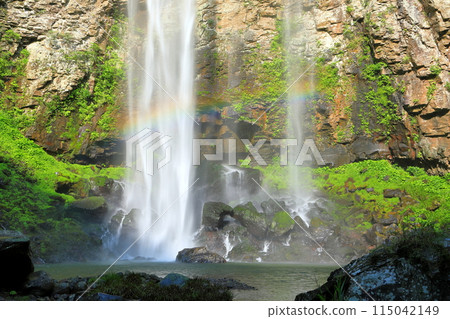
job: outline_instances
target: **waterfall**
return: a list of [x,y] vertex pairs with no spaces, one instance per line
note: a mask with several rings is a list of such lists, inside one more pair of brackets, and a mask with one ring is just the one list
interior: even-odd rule
[[[148,143],[137,143],[133,160],[136,167],[128,178],[125,189],[123,206],[126,212],[138,211],[135,237],[145,233],[129,253],[161,260],[174,260],[178,251],[192,244],[192,236],[194,223],[187,193],[193,182],[191,176],[194,103],[194,50],[193,45],[196,8],[194,0],[129,0],[128,4],[129,32],[129,47],[128,96],[130,129],[128,136],[134,136],[145,129],[161,133],[155,140],[159,138],[162,145],[155,147],[154,153],[149,154],[148,147],[151,143],[151,137]],[[153,156],[154,167],[148,167],[149,156]],[[166,165],[159,166],[163,161]]]
[[287,108],[288,114],[287,118],[288,138],[297,140],[297,146],[290,147],[288,163],[289,173],[289,189],[295,203],[291,208],[300,216],[304,219],[304,203],[312,200],[311,187],[304,182],[303,172],[300,167],[296,165],[296,161],[305,140],[305,124],[307,120],[305,117],[307,102],[311,97],[315,87],[313,74],[315,58],[309,50],[310,39],[307,38],[310,33],[307,29],[312,27],[306,23],[304,8],[304,4],[302,1],[290,0],[285,1],[283,32],[284,44],[286,55],[286,60],[288,73],[286,79],[289,87]]

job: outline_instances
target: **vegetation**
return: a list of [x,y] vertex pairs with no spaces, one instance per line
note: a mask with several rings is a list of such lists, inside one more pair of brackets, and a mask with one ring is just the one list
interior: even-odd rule
[[[262,117],[259,122],[263,125],[267,125],[267,131],[274,137],[281,137],[285,124],[285,111],[284,107],[280,107],[286,98],[284,94],[286,90],[287,63],[283,45],[282,44],[282,20],[276,21],[276,33],[272,41],[269,53],[263,53],[258,46],[244,56],[241,71],[247,73],[247,80],[242,80],[239,86],[235,88],[226,90],[219,99],[229,101],[234,109],[240,116],[240,120],[253,122],[249,115],[249,107],[256,105],[264,106],[272,121],[267,121],[266,117]],[[219,58],[216,53],[215,59]],[[219,70],[223,67],[219,65]],[[220,78],[219,74],[215,75]]]
[[365,95],[365,100],[370,107],[370,111],[375,116],[377,123],[384,129],[377,129],[376,131],[385,136],[390,136],[395,124],[400,121],[400,117],[398,114],[398,105],[391,100],[392,95],[396,92],[396,88],[393,87],[390,76],[383,73],[383,69],[388,65],[382,62],[377,62],[379,63],[366,65],[363,71],[363,78],[367,80],[371,85],[371,87]]
[[22,97],[21,90],[19,84],[19,80],[24,74],[25,68],[28,62],[29,52],[24,49],[16,56],[6,49],[15,42],[20,41],[20,35],[11,30],[7,30],[0,39],[0,45],[2,45],[2,49],[0,49],[0,110],[7,113],[8,116],[15,119],[15,125],[20,128],[23,128],[33,123],[33,120],[30,114],[26,114],[18,108],[18,103]]
[[[63,184],[74,185],[79,182],[96,179],[100,176],[107,178],[119,179],[125,174],[124,168],[114,168],[102,169],[92,166],[85,166],[61,162],[49,155],[32,141],[23,136],[15,125],[15,121],[5,111],[0,111],[0,164],[0,226],[24,232],[28,236],[38,236],[39,240],[32,243],[36,254],[44,258],[52,258],[58,254],[73,258],[81,257],[86,247],[92,244],[92,240],[82,229],[79,223],[69,218],[65,218],[64,212],[66,205],[75,199],[72,195],[57,193],[57,186]],[[80,243],[74,246],[74,242]]]
[[129,300],[162,301],[208,301],[217,300],[232,301],[232,295],[230,291],[220,286],[210,283],[208,280],[199,278],[188,279],[183,286],[172,285],[166,286],[160,286],[159,281],[155,279],[145,280],[142,275],[134,273],[119,274],[107,274],[101,278],[94,288],[90,291],[90,295],[100,292],[123,297],[124,299]]
[[[327,211],[335,220],[345,220],[350,223],[350,227],[359,227],[363,230],[372,227],[372,217],[383,218],[392,215],[399,216],[401,225],[405,228],[412,228],[429,226],[439,230],[449,226],[450,224],[450,174],[443,176],[429,176],[422,168],[412,167],[403,169],[384,160],[376,161],[368,161],[353,163],[334,168],[325,167],[314,169],[299,167],[303,177],[302,184],[312,185],[317,189],[325,191],[336,204]],[[287,167],[280,166],[276,163],[265,167],[255,167],[263,173],[265,185],[282,192],[289,187],[289,175],[292,174]],[[384,191],[390,189],[397,190],[402,194],[402,198],[396,197],[388,198],[384,197]]]

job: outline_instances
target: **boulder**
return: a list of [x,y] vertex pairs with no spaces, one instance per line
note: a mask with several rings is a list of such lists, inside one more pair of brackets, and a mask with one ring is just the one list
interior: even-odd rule
[[173,285],[181,287],[183,287],[189,279],[189,278],[183,275],[175,273],[170,273],[159,282],[159,284],[161,287],[165,287]]
[[265,215],[258,212],[254,205],[250,202],[246,203],[248,204],[243,205],[239,205],[234,208],[234,213],[233,217],[247,229],[251,235],[258,239],[264,239],[266,235],[266,231],[267,227]]
[[117,234],[119,229],[122,225],[122,223],[125,217],[125,213],[123,210],[119,210],[117,213],[112,216],[108,226],[109,231],[113,234]]
[[273,215],[273,217],[269,229],[272,236],[275,237],[280,237],[284,235],[291,230],[293,230],[295,225],[296,224],[294,220],[289,214],[284,211],[280,211]]
[[34,267],[30,255],[30,240],[21,233],[16,231],[0,230],[0,288],[18,288],[22,286],[27,279],[28,275],[34,271]]
[[215,253],[209,251],[204,247],[196,247],[194,248],[188,248],[184,249],[178,253],[176,257],[176,261],[186,263],[224,263],[227,261],[223,257]]
[[222,228],[227,223],[223,220],[227,216],[233,216],[233,211],[232,207],[220,202],[208,202],[203,205],[202,220],[202,225],[207,227],[218,228]]
[[384,198],[396,198],[394,197],[400,198],[404,196],[405,194],[402,190],[398,189],[385,189],[384,188],[383,193]]
[[92,297],[92,300],[95,301],[123,301],[124,299],[120,296],[112,295],[104,293],[98,293]]
[[92,196],[83,199],[77,200],[71,203],[69,209],[69,215],[72,217],[82,221],[101,223],[103,222],[107,214],[108,210],[106,202],[103,196]]
[[122,225],[122,233],[126,235],[131,235],[131,237],[134,236],[139,229],[139,221],[142,216],[143,215],[141,210],[137,209],[133,209],[124,217]]
[[30,275],[29,280],[25,285],[25,289],[26,293],[37,296],[42,297],[51,295],[55,287],[55,280],[49,277],[47,273],[43,271],[38,271]]
[[259,248],[255,246],[255,244],[251,242],[248,238],[244,238],[240,243],[233,247],[228,256],[231,260],[235,261],[244,262],[254,262],[256,261],[259,256],[260,258],[261,253]]
[[450,281],[448,275],[450,268],[450,254],[442,244],[436,241],[435,235],[425,236],[416,230],[406,237],[399,239],[377,249],[372,252],[357,259],[344,266],[345,271],[341,269],[333,271],[325,284],[317,289],[297,295],[295,299],[299,301],[328,300],[367,300],[386,301],[420,301],[447,300],[450,295]]

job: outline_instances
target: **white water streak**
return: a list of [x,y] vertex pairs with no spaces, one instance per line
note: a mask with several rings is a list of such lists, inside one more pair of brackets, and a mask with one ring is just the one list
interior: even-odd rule
[[[125,206],[127,211],[136,208],[142,211],[142,217],[139,221],[139,229],[140,233],[149,227],[175,198],[178,198],[191,183],[192,145],[194,102],[193,88],[194,74],[193,40],[195,19],[195,0],[147,0],[145,9],[138,0],[129,0],[128,5],[130,28],[129,35],[131,43],[135,43],[140,33],[144,35],[137,47],[129,45],[130,55],[139,61],[139,65],[131,64],[128,75],[129,109],[129,118],[132,129],[131,135],[146,128],[173,137],[171,141],[153,154],[154,162],[162,161],[166,155],[165,150],[170,146],[171,160],[166,166],[151,175],[136,171],[129,178],[125,192]],[[193,220],[190,215],[188,196],[182,196],[138,244],[138,249],[134,253],[143,256],[154,257],[160,260],[173,260],[178,251],[192,244]],[[138,152],[136,162],[147,163],[145,152]]]

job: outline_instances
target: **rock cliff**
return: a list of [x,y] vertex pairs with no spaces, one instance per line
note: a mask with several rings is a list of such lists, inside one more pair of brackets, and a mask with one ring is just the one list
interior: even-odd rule
[[[306,136],[313,137],[327,161],[336,165],[367,158],[386,158],[400,163],[422,165],[434,173],[449,171],[450,45],[450,6],[446,0],[306,0],[293,1],[268,0],[198,0],[196,52],[198,72],[196,77],[199,112],[203,122],[214,122],[216,137],[240,129],[229,123],[259,120],[251,137],[285,137],[286,96],[280,96],[296,77],[297,72],[306,71],[314,80],[314,93],[307,98],[306,108],[297,120],[304,122]],[[2,1],[0,5],[0,29],[2,36],[2,51],[15,59],[26,49],[26,66],[21,77],[6,76],[7,89],[5,105],[28,118],[22,124],[24,133],[52,154],[59,154],[78,162],[110,162],[119,151],[118,129],[125,118],[124,62],[126,53],[119,41],[124,38],[126,1],[100,0],[76,0]],[[305,76],[294,85],[293,90],[307,90]],[[213,111],[217,113],[220,120],[203,116]]]
[[[307,103],[307,108],[298,120],[304,122],[306,134],[315,138],[327,161],[336,165],[368,158],[386,158],[402,163],[421,164],[435,173],[449,170],[449,116],[450,99],[449,50],[450,6],[446,1],[434,0],[344,0],[258,1],[199,1],[199,35],[198,48],[199,74],[198,83],[200,104],[221,108],[221,117],[229,117],[231,108],[241,116],[240,120],[259,118],[260,136],[279,137],[286,115],[271,109],[273,100],[261,101],[262,95],[254,92],[259,90],[274,91],[280,95],[285,90],[277,90],[273,72],[266,73],[279,59],[287,70],[282,74],[289,78],[283,87],[288,87],[305,69],[314,76],[316,93]],[[274,102],[277,107],[286,108],[283,98]],[[285,43],[281,56],[276,43]],[[305,79],[300,79],[296,85],[301,86]],[[261,64],[266,68],[262,71],[257,67]],[[248,101],[248,96],[254,97],[254,101]]]
[[[27,120],[21,119],[20,123],[25,134],[47,150],[50,154],[63,154],[67,157],[83,162],[110,161],[117,142],[110,139],[117,136],[117,128],[108,124],[116,122],[115,118],[120,117],[124,91],[119,83],[123,77],[121,64],[125,55],[118,39],[121,32],[121,2],[106,0],[95,1],[83,0],[64,1],[60,0],[50,0],[32,1],[0,1],[0,32],[2,43],[2,52],[7,52],[12,60],[25,51],[26,66],[22,73],[15,76],[6,78],[6,84],[2,93],[6,98],[2,102],[2,107],[22,114]],[[102,92],[111,95],[112,99],[101,96]],[[17,83],[17,90],[12,87],[12,82]]]

